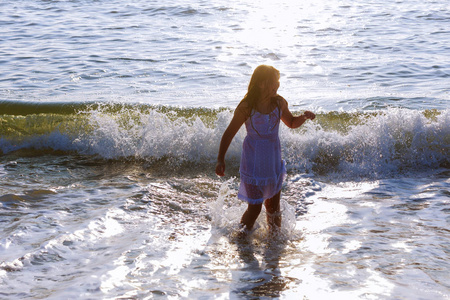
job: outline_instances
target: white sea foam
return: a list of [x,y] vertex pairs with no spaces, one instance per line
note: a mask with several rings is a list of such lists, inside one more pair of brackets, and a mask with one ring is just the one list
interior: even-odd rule
[[[358,176],[369,177],[384,176],[404,171],[438,167],[448,159],[450,130],[446,125],[450,122],[448,109],[431,118],[426,118],[422,112],[399,109],[390,109],[379,113],[370,115],[361,115],[357,124],[341,124],[349,129],[342,131],[329,129],[319,121],[306,123],[302,129],[294,131],[283,126],[280,133],[280,138],[282,142],[283,156],[287,161],[289,170],[294,169],[326,173],[340,173],[352,177]],[[99,155],[106,158],[132,157],[157,159],[170,158],[178,161],[199,162],[215,162],[221,135],[231,119],[231,113],[226,111],[219,113],[213,126],[206,125],[199,116],[193,119],[179,118],[171,119],[169,115],[154,111],[138,115],[138,121],[129,120],[124,126],[123,121],[113,116],[94,111],[90,117],[91,124],[93,131],[78,138],[73,142],[77,147],[87,153]],[[239,161],[245,130],[241,129],[231,144],[226,158],[233,161]],[[322,122],[327,122],[327,114]]]
[[[392,108],[375,113],[356,113],[352,115],[329,113],[318,114],[317,121],[307,121],[300,130],[292,130],[282,125],[280,133],[283,155],[289,171],[297,170],[325,174],[337,173],[352,178],[389,176],[400,172],[419,171],[447,165],[450,147],[449,110],[443,110],[426,117],[426,112]],[[58,128],[51,132],[0,139],[0,149],[5,153],[23,149],[48,149],[60,151],[74,151],[81,154],[96,155],[105,159],[135,158],[154,161],[164,159],[175,165],[184,162],[193,164],[204,163],[214,164],[221,137],[231,119],[232,113],[228,111],[218,112],[216,116],[211,113],[195,115],[188,117],[178,116],[169,111],[165,113],[154,109],[144,112],[140,112],[129,107],[113,113],[98,109],[88,111],[85,116],[87,124],[82,121],[68,130],[64,131]],[[238,164],[240,157],[242,144],[246,131],[242,127],[235,137],[228,150],[226,158],[229,163]]]

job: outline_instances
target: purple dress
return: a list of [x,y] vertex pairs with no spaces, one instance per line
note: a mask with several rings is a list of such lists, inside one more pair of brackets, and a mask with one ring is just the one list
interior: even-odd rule
[[285,162],[281,159],[281,147],[279,137],[280,111],[278,107],[268,114],[263,114],[253,110],[251,117],[247,119],[245,123],[247,135],[243,143],[243,148],[240,165],[240,174],[241,180],[238,194],[238,198],[246,201],[250,204],[259,204],[274,196],[281,190],[283,181],[286,174]]

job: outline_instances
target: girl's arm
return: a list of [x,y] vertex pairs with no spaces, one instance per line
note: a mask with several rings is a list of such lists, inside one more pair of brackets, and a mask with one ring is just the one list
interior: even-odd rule
[[238,106],[235,112],[233,117],[230,123],[224,133],[221,140],[219,150],[216,167],[216,174],[219,176],[224,176],[225,168],[225,155],[232,140],[242,125],[247,119],[246,114],[241,111]]
[[287,102],[283,97],[280,101],[280,107],[282,112],[281,116],[281,120],[290,128],[297,128],[301,126],[307,119],[313,120],[315,118],[315,114],[309,111],[305,111],[304,114],[296,117],[293,116],[288,107],[288,103]]

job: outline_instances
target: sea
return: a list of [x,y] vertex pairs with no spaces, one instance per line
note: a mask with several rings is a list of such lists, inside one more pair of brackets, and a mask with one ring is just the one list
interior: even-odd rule
[[[0,11],[0,299],[425,299],[450,299],[450,5],[448,0],[165,0],[1,0]],[[214,172],[220,139],[246,89],[254,68],[261,64],[273,65],[281,74],[279,93],[286,99],[294,116],[310,109],[317,117],[295,130],[280,126],[281,147],[288,173],[282,189],[282,228],[276,234],[268,231],[263,208],[255,229],[243,238],[239,233],[239,220],[247,205],[236,197],[239,181],[239,163],[245,128],[238,131],[226,155],[226,176],[220,179]]]

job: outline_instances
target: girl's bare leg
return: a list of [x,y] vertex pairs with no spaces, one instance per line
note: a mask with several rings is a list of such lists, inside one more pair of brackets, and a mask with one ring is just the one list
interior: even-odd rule
[[277,229],[281,228],[281,224],[282,218],[280,208],[280,201],[281,191],[278,193],[273,197],[265,201],[265,206],[267,214],[267,221],[270,230]]
[[248,207],[241,219],[241,223],[247,230],[251,230],[252,229],[254,224],[260,213],[262,208],[262,204],[248,204]]

